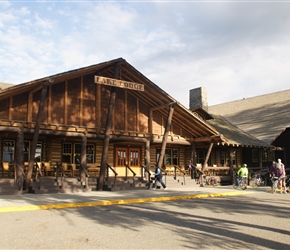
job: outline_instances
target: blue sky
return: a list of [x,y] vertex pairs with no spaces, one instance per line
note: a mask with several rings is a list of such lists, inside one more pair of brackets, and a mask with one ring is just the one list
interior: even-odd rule
[[206,88],[208,104],[212,105],[288,89],[290,81],[290,1],[93,1],[0,1],[0,82],[13,83],[17,84],[78,68],[122,57],[129,63],[185,106],[189,106],[189,90],[201,86]]

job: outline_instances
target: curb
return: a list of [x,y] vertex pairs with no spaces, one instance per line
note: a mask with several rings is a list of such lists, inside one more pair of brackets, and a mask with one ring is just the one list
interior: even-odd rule
[[38,205],[21,206],[13,207],[4,207],[0,208],[0,213],[11,212],[29,211],[38,210],[61,209],[71,208],[86,207],[99,206],[120,205],[136,203],[155,202],[169,201],[187,199],[193,199],[213,197],[232,196],[251,193],[253,192],[236,191],[234,192],[215,193],[201,194],[194,195],[172,196],[155,197],[143,198],[138,198],[118,200],[105,200],[93,202],[69,203],[54,204]]

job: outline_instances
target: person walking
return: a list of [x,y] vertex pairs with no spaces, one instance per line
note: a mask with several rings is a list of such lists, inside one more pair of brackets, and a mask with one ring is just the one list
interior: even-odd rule
[[245,188],[247,188],[248,178],[248,171],[247,164],[243,164],[243,165],[237,172],[238,176],[239,174],[243,179],[245,183]]
[[277,172],[276,170],[277,176],[279,178],[280,194],[281,192],[281,195],[284,188],[284,193],[287,194],[286,187],[286,176],[285,167],[281,160],[282,159],[278,159],[276,166]]
[[276,163],[277,162],[273,161],[269,168],[270,176],[271,177],[275,177],[276,175]]
[[165,189],[163,190],[167,190],[167,188],[165,184],[162,179],[163,175],[162,174],[162,170],[158,167],[156,167],[155,172],[155,181],[152,187],[153,189],[154,190],[155,190],[158,183],[159,182],[162,186]]

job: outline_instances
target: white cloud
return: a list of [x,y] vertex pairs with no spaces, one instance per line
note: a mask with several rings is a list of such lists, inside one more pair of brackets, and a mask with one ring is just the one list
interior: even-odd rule
[[209,105],[252,96],[287,89],[290,81],[289,73],[290,41],[289,35],[290,20],[289,11],[290,3],[264,3],[182,2],[178,3],[168,2],[62,2],[16,3],[5,1],[0,7],[0,81],[19,83],[77,68],[121,57],[125,59],[150,79],[183,104],[188,107],[190,89],[202,86],[207,88]]

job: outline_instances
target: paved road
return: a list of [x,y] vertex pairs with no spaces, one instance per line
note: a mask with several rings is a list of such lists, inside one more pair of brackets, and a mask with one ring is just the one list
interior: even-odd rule
[[269,188],[249,189],[245,191],[236,191],[229,187],[207,188],[197,187],[193,189],[155,190],[144,190],[116,192],[102,192],[71,194],[37,195],[29,194],[21,196],[0,196],[0,217],[2,229],[0,249],[7,249],[290,249],[290,194],[272,194],[268,192]]

